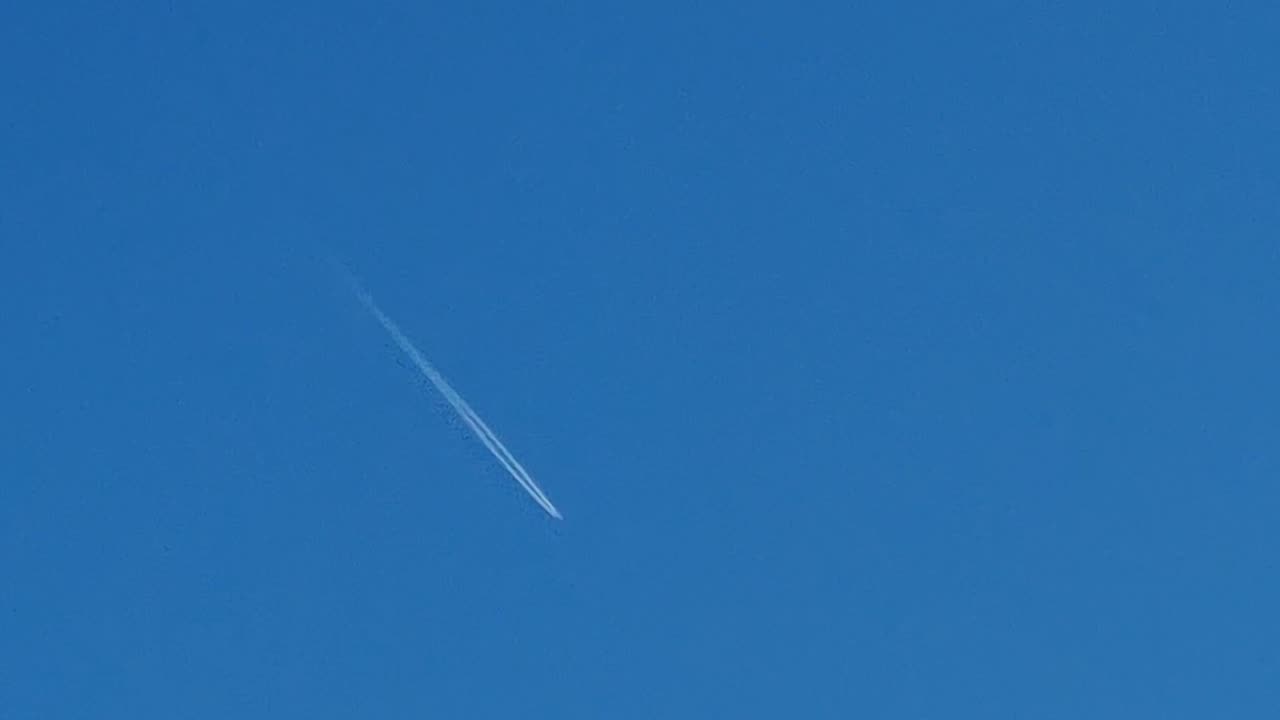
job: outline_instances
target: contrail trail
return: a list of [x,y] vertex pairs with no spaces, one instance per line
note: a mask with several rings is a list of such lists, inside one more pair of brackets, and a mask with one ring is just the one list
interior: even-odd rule
[[382,326],[401,349],[444,397],[473,432],[528,494],[549,514],[556,519],[563,519],[561,515],[527,471],[515,458],[498,437],[402,332],[397,324],[386,315],[374,301],[372,297],[350,274],[342,269],[358,299]]

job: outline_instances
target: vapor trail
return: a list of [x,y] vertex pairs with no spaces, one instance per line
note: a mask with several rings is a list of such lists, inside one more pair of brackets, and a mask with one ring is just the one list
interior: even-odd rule
[[473,432],[528,494],[552,517],[562,519],[561,515],[527,471],[515,458],[490,428],[401,331],[398,325],[386,315],[357,281],[344,271],[351,286],[359,300],[388,333],[400,348],[444,397]]

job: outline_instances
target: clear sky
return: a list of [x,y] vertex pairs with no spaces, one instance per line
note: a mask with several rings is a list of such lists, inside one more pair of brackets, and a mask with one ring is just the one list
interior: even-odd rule
[[[16,2],[0,8],[0,711],[5,720],[68,718],[1280,718],[1280,339],[1280,42],[1276,3],[806,3]],[[530,470],[566,519],[550,519],[517,485],[355,299],[325,260],[338,256]]]

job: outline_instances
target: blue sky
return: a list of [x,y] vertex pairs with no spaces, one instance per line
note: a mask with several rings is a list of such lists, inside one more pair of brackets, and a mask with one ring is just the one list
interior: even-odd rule
[[[780,3],[305,3],[17,3],[0,10],[0,405],[0,716],[7,718],[546,717],[1271,718],[1280,710],[1279,449],[1280,205],[1278,9],[1272,3],[830,3],[787,9]],[[487,453],[325,265],[339,256],[537,477],[566,520],[550,520]]]

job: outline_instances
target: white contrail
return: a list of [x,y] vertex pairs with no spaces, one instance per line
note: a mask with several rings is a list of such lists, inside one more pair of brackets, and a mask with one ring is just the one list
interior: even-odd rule
[[525,469],[516,459],[488,426],[401,331],[397,324],[380,309],[371,296],[349,273],[345,273],[356,296],[418,368],[445,398],[474,433],[512,476],[545,511],[558,520],[563,517]]

